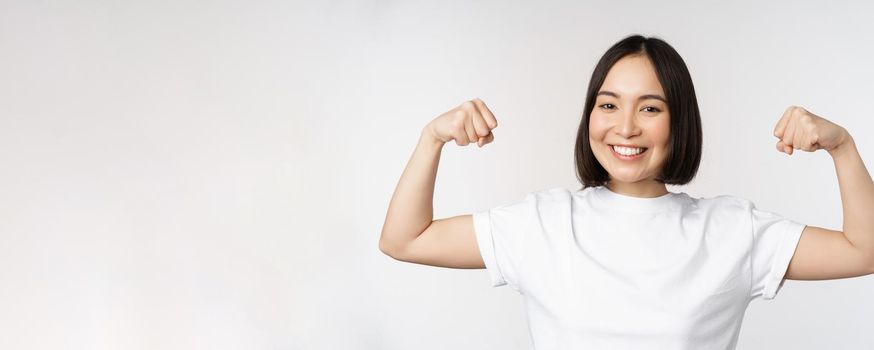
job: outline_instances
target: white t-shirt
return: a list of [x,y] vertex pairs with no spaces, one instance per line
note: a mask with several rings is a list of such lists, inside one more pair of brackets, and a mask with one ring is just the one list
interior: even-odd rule
[[595,349],[735,349],[746,307],[755,298],[773,299],[784,284],[783,278],[805,225],[756,208],[752,202],[736,197],[693,198],[684,193],[671,193],[655,198],[643,198],[621,195],[601,186],[578,191],[556,188],[530,193],[521,201],[474,213],[473,218],[478,245],[494,287],[508,285],[524,297],[532,345],[538,350]]

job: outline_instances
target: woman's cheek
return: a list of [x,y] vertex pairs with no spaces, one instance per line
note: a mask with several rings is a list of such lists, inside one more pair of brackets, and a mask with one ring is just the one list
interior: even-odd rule
[[593,113],[590,117],[590,123],[589,127],[590,135],[593,135],[595,139],[600,139],[606,126],[605,127],[605,122],[603,117],[598,113]]

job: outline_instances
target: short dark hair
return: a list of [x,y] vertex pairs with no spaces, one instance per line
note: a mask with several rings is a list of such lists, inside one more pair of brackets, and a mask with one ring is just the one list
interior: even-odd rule
[[688,183],[695,177],[700,162],[702,146],[702,133],[700,115],[696,96],[690,74],[683,60],[676,50],[663,40],[655,37],[644,37],[640,35],[631,35],[621,40],[608,49],[598,62],[592,74],[588,87],[583,114],[577,133],[575,153],[575,162],[578,180],[583,184],[583,188],[605,185],[610,179],[609,175],[593,154],[589,140],[589,120],[599,91],[611,67],[618,61],[625,56],[642,54],[649,58],[655,68],[656,74],[665,93],[670,117],[670,131],[666,161],[656,180],[666,184],[683,185]]

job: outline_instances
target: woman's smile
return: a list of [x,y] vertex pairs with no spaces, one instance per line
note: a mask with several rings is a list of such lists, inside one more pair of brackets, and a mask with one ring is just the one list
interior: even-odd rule
[[637,147],[622,145],[607,145],[612,151],[611,153],[617,158],[621,160],[631,161],[636,160],[643,157],[648,148]]

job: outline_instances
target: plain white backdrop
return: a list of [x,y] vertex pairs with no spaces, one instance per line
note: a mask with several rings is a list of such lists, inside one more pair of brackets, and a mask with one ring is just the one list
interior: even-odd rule
[[[598,58],[615,41],[634,33],[663,38],[680,52],[692,73],[703,119],[704,153],[698,177],[688,186],[668,188],[702,198],[728,193],[749,199],[759,207],[807,224],[840,230],[841,206],[834,166],[827,152],[784,154],[775,150],[774,125],[788,105],[797,104],[850,130],[869,169],[874,162],[874,69],[871,65],[874,9],[872,3],[725,2],[313,1],[20,1],[0,2],[0,349],[530,349],[522,297],[507,287],[490,288],[487,271],[439,268],[398,262],[380,253],[377,244],[390,197],[425,124],[471,97],[483,98],[499,120],[495,141],[485,147],[445,145],[440,163],[434,201],[435,218],[465,214],[522,199],[527,192],[553,187],[580,188],[574,175],[573,146],[588,79]],[[870,349],[874,341],[874,276],[828,281],[788,281],[774,301],[753,301],[743,323],[738,349]]]

